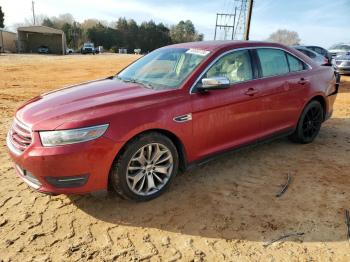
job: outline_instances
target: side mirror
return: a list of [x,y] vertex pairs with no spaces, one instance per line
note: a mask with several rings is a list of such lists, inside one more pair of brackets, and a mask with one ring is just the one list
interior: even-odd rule
[[228,78],[224,77],[213,77],[209,78],[203,78],[201,82],[203,83],[196,88],[200,91],[204,91],[220,89],[225,89],[229,88],[230,84],[230,82]]

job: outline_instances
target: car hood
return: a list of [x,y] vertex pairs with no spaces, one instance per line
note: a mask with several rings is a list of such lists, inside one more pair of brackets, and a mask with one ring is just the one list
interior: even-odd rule
[[[107,115],[117,113],[124,110],[130,110],[134,107],[139,106],[144,106],[148,103],[152,103],[151,96],[165,91],[158,91],[146,88],[144,86],[134,83],[125,83],[117,79],[111,78],[84,83],[64,88],[36,97],[29,101],[16,111],[16,117],[17,119],[28,126],[34,131],[41,130],[48,130],[72,128],[97,124],[104,124],[104,120]],[[144,98],[149,96],[149,100]]]

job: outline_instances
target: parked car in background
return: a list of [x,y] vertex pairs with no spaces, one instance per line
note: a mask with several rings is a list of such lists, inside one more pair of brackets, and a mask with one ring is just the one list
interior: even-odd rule
[[333,63],[337,71],[341,74],[350,74],[350,52],[347,53],[339,55],[334,58],[334,62]]
[[331,62],[332,58],[332,56],[330,52],[328,52],[328,50],[322,47],[318,46],[303,46],[305,47],[321,55],[322,55],[328,59],[329,63]]
[[43,45],[41,46],[37,49],[37,50],[39,54],[48,54],[49,53],[49,49],[48,46],[44,45]]
[[95,54],[95,50],[94,45],[93,43],[84,43],[82,48],[81,49],[81,53],[84,54]]
[[66,50],[66,54],[73,54],[74,52],[74,50],[70,48],[67,48]]
[[316,138],[323,122],[331,117],[337,93],[338,84],[332,67],[321,66],[296,50],[276,43],[245,41],[204,41],[178,44],[158,49],[144,56],[114,76],[68,87],[47,93],[32,99],[19,108],[15,114],[14,121],[7,137],[7,146],[17,172],[26,183],[39,191],[54,194],[84,193],[112,188],[123,197],[135,200],[149,200],[158,196],[168,188],[178,171],[206,161],[218,154],[287,135],[292,141],[305,144],[310,143]]
[[329,65],[330,63],[330,61],[325,57],[324,56],[317,53],[316,52],[309,49],[305,47],[301,46],[293,46],[295,49],[303,53],[309,57],[318,64],[321,65]]
[[332,58],[338,55],[343,54],[349,52],[350,52],[350,44],[336,44],[332,46],[331,46],[328,51],[331,53]]
[[97,54],[105,52],[104,51],[104,50],[103,46],[97,46],[95,49],[95,51]]

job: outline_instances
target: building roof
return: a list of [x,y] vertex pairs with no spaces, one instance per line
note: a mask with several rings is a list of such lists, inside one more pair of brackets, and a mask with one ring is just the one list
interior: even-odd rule
[[16,30],[19,32],[19,31],[26,32],[45,33],[54,34],[63,34],[65,33],[61,30],[44,26],[28,26],[24,27],[20,27]]
[[1,29],[0,30],[1,31],[7,33],[13,34],[15,35],[18,33],[9,31]]

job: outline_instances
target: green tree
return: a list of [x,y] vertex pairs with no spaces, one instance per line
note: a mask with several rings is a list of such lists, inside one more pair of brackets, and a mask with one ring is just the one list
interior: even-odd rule
[[51,19],[47,17],[47,18],[44,19],[42,23],[43,26],[52,27],[54,27],[54,24]]
[[0,28],[4,28],[4,11],[3,13],[2,9],[0,5]]
[[185,21],[181,21],[176,25],[171,27],[170,30],[170,34],[172,41],[172,42],[177,43],[188,42],[195,41],[199,41],[203,40],[203,36],[202,34],[198,34],[196,30],[194,25],[191,20],[187,20]]
[[91,28],[87,29],[87,30],[86,34],[89,40],[95,44],[95,46],[102,46],[106,49],[108,50],[115,46],[120,46],[120,36],[119,32],[115,29],[108,27],[105,26],[100,23],[97,24],[97,25]]
[[64,23],[61,29],[65,34],[66,38],[66,41],[68,46],[71,47],[73,46],[73,25],[72,25],[68,23]]

